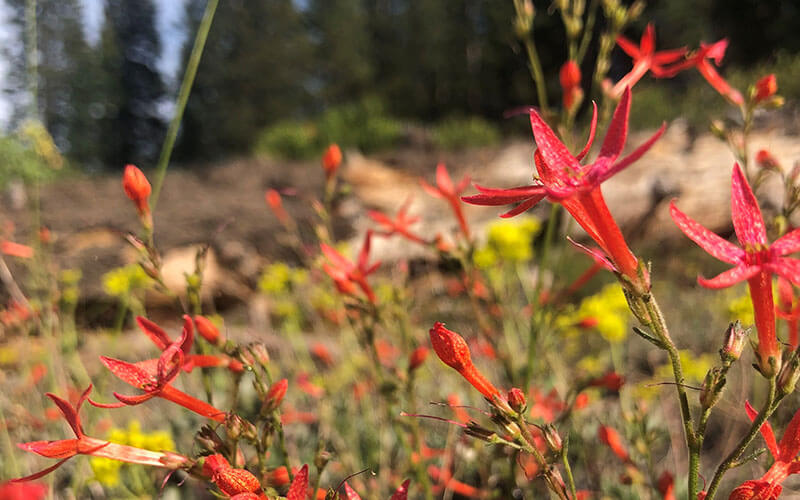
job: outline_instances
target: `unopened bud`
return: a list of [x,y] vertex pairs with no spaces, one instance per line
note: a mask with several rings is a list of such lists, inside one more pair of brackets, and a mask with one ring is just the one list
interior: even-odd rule
[[788,351],[790,357],[783,365],[778,375],[777,383],[777,387],[780,394],[785,395],[791,394],[795,390],[797,383],[800,378],[800,358],[792,351]]
[[269,353],[266,346],[262,343],[252,343],[248,348],[252,354],[255,361],[265,367],[269,364],[270,360]]
[[206,451],[216,453],[226,449],[226,445],[223,441],[211,427],[204,425],[196,435],[195,439],[200,446],[202,451]]
[[757,165],[760,169],[778,172],[782,171],[781,170],[780,164],[776,158],[768,151],[763,148],[756,153],[755,157],[755,161]]
[[631,21],[635,20],[639,18],[643,12],[646,6],[646,2],[643,0],[637,0],[628,8],[628,20]]
[[149,197],[151,193],[151,185],[142,171],[132,164],[128,164],[125,168],[123,175],[122,185],[126,194],[135,204],[140,215],[145,215],[149,213]]
[[327,179],[332,178],[336,173],[342,161],[342,154],[341,150],[337,144],[331,144],[326,150],[322,158],[322,165]]
[[425,362],[429,353],[429,349],[424,346],[418,346],[412,353],[409,358],[409,366],[408,368],[409,372],[413,372],[415,370]]
[[778,87],[776,78],[774,74],[770,74],[763,77],[757,81],[751,91],[752,98],[755,103],[760,103],[776,94]]
[[557,430],[554,426],[550,424],[546,424],[541,428],[544,440],[550,450],[555,453],[560,453],[562,449],[563,445],[562,439],[559,434]]
[[226,433],[230,439],[237,440],[242,437],[253,442],[257,437],[257,431],[255,425],[235,414],[231,413],[227,415],[225,422]]
[[315,455],[314,463],[318,471],[322,471],[330,461],[332,457],[331,453],[325,450],[321,450]]
[[720,350],[720,356],[723,363],[736,361],[740,358],[747,341],[748,336],[750,332],[749,329],[744,329],[738,320],[729,325],[725,333],[723,346]]
[[523,391],[518,388],[513,388],[508,391],[507,395],[507,399],[510,407],[516,412],[521,414],[525,412],[527,405],[526,399]]
[[708,371],[701,388],[699,398],[702,408],[707,409],[713,407],[718,401],[722,394],[722,390],[725,384],[725,380],[722,375],[721,371],[719,367],[715,367]]
[[213,345],[219,345],[224,343],[224,339],[220,333],[219,329],[207,318],[203,316],[197,315],[194,318],[195,325],[199,334],[207,341]]
[[263,408],[263,412],[271,412],[279,407],[288,389],[288,380],[284,378],[272,384],[267,392]]

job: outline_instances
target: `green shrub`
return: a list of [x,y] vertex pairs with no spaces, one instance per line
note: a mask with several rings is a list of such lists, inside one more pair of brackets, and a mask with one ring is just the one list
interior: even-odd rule
[[325,111],[319,120],[318,124],[320,136],[323,144],[336,143],[343,147],[354,147],[366,152],[372,152],[390,148],[397,145],[403,137],[405,128],[402,122],[386,114],[385,108],[380,100],[376,98],[366,98],[359,101],[331,108]]
[[497,127],[491,123],[479,117],[451,117],[434,126],[432,133],[432,139],[435,145],[439,148],[450,150],[493,145],[499,142],[501,135]]
[[282,158],[297,159],[309,158],[319,153],[321,146],[316,128],[313,124],[307,122],[293,121],[283,121],[267,127],[259,134],[254,147],[254,153],[258,155],[266,154]]
[[0,188],[4,187],[10,180],[19,179],[27,183],[46,180],[54,176],[56,172],[33,148],[27,146],[18,138],[11,136],[0,136]]

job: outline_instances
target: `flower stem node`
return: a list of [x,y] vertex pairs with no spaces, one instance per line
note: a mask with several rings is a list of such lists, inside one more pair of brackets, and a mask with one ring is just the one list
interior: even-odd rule
[[720,367],[713,367],[707,374],[702,385],[699,396],[701,407],[705,410],[713,407],[719,400],[722,394],[726,381],[725,375],[723,371]]

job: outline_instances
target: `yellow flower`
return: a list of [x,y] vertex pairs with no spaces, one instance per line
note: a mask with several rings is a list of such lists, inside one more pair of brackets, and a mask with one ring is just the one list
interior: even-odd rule
[[143,271],[139,265],[135,264],[113,269],[102,276],[103,287],[105,292],[109,295],[118,297],[126,295],[137,289],[142,289],[149,285],[151,278]]
[[529,260],[533,257],[532,244],[533,239],[542,227],[539,219],[531,216],[513,221],[509,220],[500,220],[489,225],[487,246],[495,251],[498,257],[509,262],[524,262]]
[[[140,423],[136,420],[132,420],[129,424],[127,429],[114,428],[109,431],[108,441],[153,451],[174,451],[175,445],[169,433],[165,431],[154,431],[150,433],[142,433]],[[90,465],[98,482],[108,487],[116,487],[120,482],[120,473],[124,463],[115,460],[93,456],[90,460]]]
[[628,326],[630,315],[627,302],[620,286],[616,283],[607,285],[599,292],[583,300],[575,314],[576,318],[584,319],[591,318],[598,322],[594,327],[608,342],[616,343],[624,340],[628,334]]

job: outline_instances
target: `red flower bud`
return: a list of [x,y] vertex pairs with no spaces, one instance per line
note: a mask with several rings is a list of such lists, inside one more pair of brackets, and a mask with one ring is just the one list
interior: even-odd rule
[[760,169],[769,170],[780,172],[781,168],[779,162],[768,150],[762,149],[757,152],[755,157],[755,161],[757,165]]
[[562,89],[566,89],[580,85],[581,81],[581,74],[580,69],[576,62],[571,60],[569,60],[563,64],[559,72],[559,79]]
[[268,189],[265,194],[265,201],[281,224],[287,225],[289,217],[283,206],[280,193],[274,189]]
[[224,342],[219,330],[210,320],[203,316],[197,315],[194,318],[195,325],[199,334],[208,342],[214,345],[218,345]]
[[607,445],[617,457],[624,462],[629,462],[629,455],[618,432],[613,428],[606,426],[600,426],[598,430],[598,436],[601,442]]
[[151,185],[140,169],[130,163],[125,168],[122,182],[125,193],[135,204],[140,215],[149,214],[149,209],[148,200],[151,193]]
[[527,404],[525,396],[522,390],[518,388],[513,388],[508,391],[507,398],[508,402],[512,409],[518,413],[522,413],[524,411]]
[[277,487],[281,487],[289,484],[290,480],[289,474],[287,469],[285,466],[281,466],[271,471],[268,475],[267,480],[270,486]]
[[409,358],[409,372],[416,370],[420,366],[425,362],[429,353],[429,349],[424,346],[418,346],[412,353]]
[[272,384],[268,390],[264,404],[264,411],[273,411],[279,407],[288,389],[288,380],[284,378]]
[[770,74],[763,77],[757,81],[755,85],[754,102],[759,103],[776,94],[777,90],[777,82],[774,74]]
[[326,175],[326,178],[330,179],[335,175],[342,161],[342,153],[338,145],[336,143],[329,145],[322,157],[322,165]]
[[499,390],[490,383],[475,367],[472,362],[468,345],[464,339],[458,333],[448,330],[441,322],[436,322],[429,332],[432,345],[438,357],[446,364],[460,373],[463,377],[489,400],[493,400],[494,396],[499,396]]

